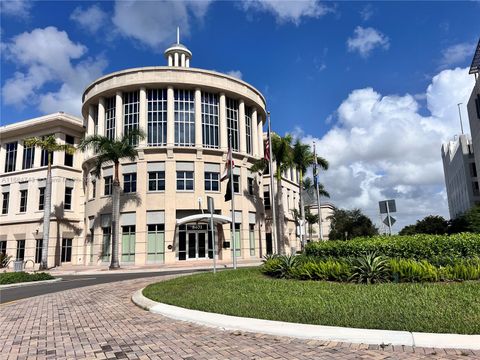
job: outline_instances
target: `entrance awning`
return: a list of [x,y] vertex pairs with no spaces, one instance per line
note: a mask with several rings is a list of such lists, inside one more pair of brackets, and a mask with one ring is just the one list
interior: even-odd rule
[[[182,225],[188,223],[197,222],[201,222],[208,223],[210,220],[211,215],[208,213],[204,213],[202,214],[196,214],[184,217],[176,220],[176,226]],[[232,221],[231,217],[215,214],[213,214],[213,222],[217,224],[222,224],[231,223]]]

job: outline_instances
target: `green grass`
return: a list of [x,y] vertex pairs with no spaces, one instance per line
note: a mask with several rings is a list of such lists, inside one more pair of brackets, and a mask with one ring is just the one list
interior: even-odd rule
[[6,273],[0,273],[0,285],[19,283],[36,281],[49,280],[54,279],[54,277],[47,273],[32,273],[32,274],[24,272],[8,272],[10,273],[4,272]]
[[413,283],[366,285],[317,281],[306,281],[275,279],[265,276],[257,268],[223,271],[216,274],[208,273],[182,277],[150,285],[142,292],[145,296],[156,301],[187,308],[238,316],[303,323],[362,328],[400,330],[426,332],[472,334],[480,334],[480,282],[472,281],[457,283]]

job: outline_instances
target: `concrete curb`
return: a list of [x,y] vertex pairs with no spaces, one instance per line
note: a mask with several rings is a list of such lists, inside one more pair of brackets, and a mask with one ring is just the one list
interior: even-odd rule
[[301,339],[308,339],[366,344],[373,345],[401,345],[418,347],[480,350],[480,335],[441,334],[386,330],[365,329],[303,324],[232,316],[187,309],[156,302],[143,296],[143,288],[132,294],[132,302],[145,310],[177,320],[185,321],[205,326],[232,331],[240,331],[265,334],[269,335],[291,337]]
[[48,280],[34,281],[18,283],[12,284],[0,285],[0,290],[11,288],[22,287],[28,286],[41,284],[45,284],[57,282],[62,280],[62,278],[54,278],[56,279]]

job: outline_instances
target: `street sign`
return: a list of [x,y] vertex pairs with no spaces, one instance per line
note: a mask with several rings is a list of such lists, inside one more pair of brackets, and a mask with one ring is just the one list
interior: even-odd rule
[[[396,212],[396,205],[395,200],[386,200],[384,201],[380,201],[379,203],[380,213],[383,214],[392,213]],[[388,204],[388,208],[387,206]]]
[[[388,226],[389,226],[393,225],[396,221],[396,219],[391,216],[387,216],[383,221],[384,224]],[[390,220],[390,225],[389,222],[389,218]]]

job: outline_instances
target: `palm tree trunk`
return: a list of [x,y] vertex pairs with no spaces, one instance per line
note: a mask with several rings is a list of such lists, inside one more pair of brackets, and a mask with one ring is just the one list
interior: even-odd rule
[[281,254],[285,254],[285,248],[284,225],[285,223],[284,218],[285,218],[283,202],[283,192],[281,180],[281,173],[280,166],[281,165],[277,164],[277,199],[276,204],[278,205],[277,222],[277,227],[278,241],[277,239],[278,253]]
[[41,261],[39,269],[42,270],[48,269],[48,258],[49,238],[50,228],[51,206],[52,177],[51,170],[51,151],[47,153],[48,160],[47,173],[45,190],[44,205],[43,232],[42,249]]
[[113,183],[112,214],[112,241],[111,260],[110,269],[116,269],[120,268],[118,256],[119,232],[120,203],[120,191],[121,191],[119,179],[119,163],[115,161],[115,175]]
[[299,169],[299,178],[300,176],[299,183],[300,183],[299,190],[299,199],[300,207],[301,223],[300,227],[301,237],[301,248],[303,252],[303,250],[305,246],[305,235],[306,237],[305,230],[305,211],[303,201],[302,191],[303,189],[303,173],[302,169]]

